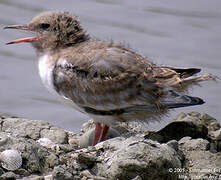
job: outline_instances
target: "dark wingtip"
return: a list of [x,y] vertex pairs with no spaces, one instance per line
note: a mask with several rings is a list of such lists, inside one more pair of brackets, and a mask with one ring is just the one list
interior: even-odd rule
[[195,75],[195,73],[197,73],[201,72],[201,69],[197,68],[191,68]]
[[182,78],[186,78],[198,73],[202,70],[198,68],[193,68],[183,69],[177,68],[173,68],[173,70],[174,70],[178,73],[180,73]]
[[170,109],[173,108],[178,108],[190,106],[201,105],[205,103],[206,102],[202,99],[197,97],[194,97],[185,95],[183,96],[182,97],[184,101],[179,103],[174,103],[166,104],[166,107]]
[[191,100],[192,105],[200,105],[205,103],[206,102],[202,99],[197,97],[193,97],[189,96],[189,97]]
[[206,102],[204,100],[198,97],[187,96],[183,96],[189,98],[190,100],[191,101],[185,104],[184,102],[185,106],[189,106],[200,105],[204,104]]

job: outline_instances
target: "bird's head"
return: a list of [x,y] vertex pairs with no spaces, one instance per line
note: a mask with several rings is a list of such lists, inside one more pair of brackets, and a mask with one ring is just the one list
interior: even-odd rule
[[5,29],[16,29],[28,31],[36,33],[37,35],[33,37],[28,37],[15,40],[7,43],[8,44],[12,44],[24,42],[30,42],[36,48],[41,52],[54,50],[58,48],[59,47],[65,47],[72,46],[78,43],[85,41],[89,39],[89,37],[86,33],[81,26],[79,21],[77,17],[67,12],[45,12],[33,18],[29,24],[25,25],[14,25],[5,27]]

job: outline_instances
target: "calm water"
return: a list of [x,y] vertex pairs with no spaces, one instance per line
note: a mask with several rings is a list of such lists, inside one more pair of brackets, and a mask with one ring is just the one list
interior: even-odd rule
[[[0,31],[0,112],[12,114],[28,118],[46,120],[60,127],[76,132],[80,130],[82,123],[87,121],[88,117],[71,109],[60,103],[51,95],[47,91],[43,86],[38,75],[37,64],[37,59],[34,51],[30,45],[25,44],[5,46],[4,43],[14,39],[27,36],[27,33],[1,29],[6,25],[13,24],[25,24],[33,17],[41,12],[49,10],[56,10],[69,11],[80,16],[82,23],[89,33],[95,37],[106,40],[111,39],[129,44],[132,48],[146,56],[151,58],[155,63],[184,67],[195,67],[202,68],[202,73],[212,73],[221,77],[221,4],[221,0],[206,1],[208,0],[193,1],[161,0],[157,1],[153,0],[146,1],[146,0],[133,1],[123,0],[70,0],[62,1],[58,0],[48,1],[40,0],[36,1],[32,0],[21,0],[17,1],[9,0],[0,0],[0,22],[1,26]],[[149,129],[157,129],[165,125],[176,114],[181,111],[197,111],[210,114],[216,118],[221,122],[221,83],[207,82],[200,87],[196,87],[190,90],[190,95],[202,97],[207,103],[201,106],[180,109],[172,112],[170,117],[166,118],[160,123],[150,124]]]

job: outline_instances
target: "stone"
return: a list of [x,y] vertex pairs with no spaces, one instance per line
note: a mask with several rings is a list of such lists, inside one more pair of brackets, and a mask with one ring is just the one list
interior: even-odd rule
[[192,150],[200,151],[198,150],[205,151],[209,150],[210,143],[208,142],[210,141],[201,138],[195,139],[190,138],[192,137],[185,137],[183,138],[179,141],[179,147],[180,149],[184,149],[188,151],[194,151]]
[[45,180],[44,176],[32,175],[27,177],[26,177],[21,180]]
[[172,140],[166,143],[166,144],[172,148],[176,151],[178,151],[178,142],[176,140]]
[[[60,129],[42,121],[29,120],[5,115],[0,118],[0,152],[10,149],[15,149],[21,152],[22,158],[22,166],[18,169],[12,172],[0,167],[0,179],[48,180],[59,179],[75,180],[90,179],[100,180],[111,179],[131,179],[135,180],[152,179],[198,179],[208,178],[219,179],[221,172],[221,154],[220,133],[220,129],[217,121],[208,115],[202,115],[196,112],[190,113],[181,113],[164,128],[156,132],[152,131],[147,131],[143,125],[134,123],[123,123],[112,128],[111,131],[114,135],[109,136],[109,139],[94,146],[90,146],[93,140],[94,124],[92,121],[84,125],[84,134],[77,134]],[[88,142],[79,147],[82,142],[82,138]],[[84,138],[86,133],[88,138]]]
[[55,143],[59,144],[63,144],[67,143],[68,139],[68,137],[67,132],[61,129],[54,127],[49,128],[51,129],[43,129],[40,134],[41,134],[42,139],[43,138],[47,138],[54,142]]
[[165,144],[159,144],[157,141],[147,140],[141,137],[131,137],[127,139],[123,138],[117,138],[111,139],[102,143],[103,147],[103,152],[102,156],[105,158],[102,162],[98,163],[96,167],[97,175],[103,176],[109,179],[132,179],[138,176],[142,179],[164,179],[166,176],[170,179],[177,179],[178,177],[176,173],[172,174],[167,170],[170,168],[181,167],[181,163],[179,159],[178,155],[174,149]]
[[220,178],[221,168],[221,152],[215,153],[210,152],[208,147],[209,143],[207,140],[199,138],[200,139],[189,139],[187,142],[186,139],[181,139],[179,142],[179,149],[181,149],[184,154],[185,158],[184,162],[183,167],[187,173],[188,178],[191,179],[218,179]]
[[60,180],[73,180],[73,175],[69,172],[67,171],[65,167],[60,166],[56,166],[53,171],[52,175],[53,179]]
[[209,133],[209,137],[211,140],[211,151],[216,152],[220,152],[221,150],[221,129],[219,129],[215,131],[210,131]]
[[203,114],[201,117],[202,123],[207,127],[209,131],[215,131],[221,128],[221,127],[217,120],[211,116],[207,114]]
[[211,139],[219,141],[221,141],[221,129],[219,129],[215,131],[210,131],[210,135],[209,133]]
[[3,174],[0,176],[0,179],[3,180],[11,180],[9,179],[13,180],[18,178],[20,176],[17,175],[13,172],[7,172]]
[[149,131],[144,133],[145,135],[143,136],[147,139],[151,139],[155,141],[162,142],[164,141],[164,137],[163,137],[158,133],[153,131]]
[[172,121],[165,127],[157,132],[163,139],[161,142],[167,142],[174,139],[178,141],[182,138],[186,136],[189,136],[193,138],[205,138],[206,140],[208,133],[208,129],[205,125],[201,120],[201,118],[200,114],[195,112],[190,112],[192,113],[181,113]]
[[96,154],[81,152],[80,152],[77,157],[77,161],[80,163],[86,164],[89,168],[92,167],[93,167],[93,165],[97,162],[99,162],[99,160],[96,156]]
[[[35,140],[39,138],[40,136],[40,131],[45,128],[48,127],[49,123],[43,121],[31,120],[24,119],[20,118],[8,118],[6,122],[5,120],[4,123],[3,122],[1,130],[7,133],[9,133],[14,136],[26,137],[30,137],[30,138]],[[16,132],[15,130],[16,128]]]

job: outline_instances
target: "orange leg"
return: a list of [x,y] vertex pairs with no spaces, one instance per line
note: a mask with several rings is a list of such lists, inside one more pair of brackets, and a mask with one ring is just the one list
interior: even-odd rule
[[97,144],[99,140],[101,134],[102,128],[100,123],[96,123],[95,134],[94,135],[93,146]]
[[105,138],[108,132],[109,128],[109,127],[110,126],[104,125],[102,133],[100,140],[100,142],[104,141]]

